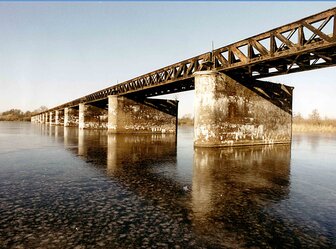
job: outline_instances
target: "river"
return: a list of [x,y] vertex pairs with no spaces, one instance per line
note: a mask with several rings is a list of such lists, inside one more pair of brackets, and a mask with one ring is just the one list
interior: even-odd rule
[[30,123],[0,122],[0,248],[213,248],[336,248],[336,135],[294,134],[292,144],[235,148],[193,148],[193,130],[187,127],[179,128],[177,139],[174,135],[117,135],[97,130],[83,130]]

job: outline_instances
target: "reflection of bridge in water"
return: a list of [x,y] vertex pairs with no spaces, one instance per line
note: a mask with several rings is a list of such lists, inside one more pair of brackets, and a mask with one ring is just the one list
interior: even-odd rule
[[54,136],[59,143],[64,143],[65,148],[94,167],[102,171],[109,177],[116,180],[136,194],[150,203],[159,206],[172,217],[190,225],[192,230],[202,239],[208,240],[216,244],[221,243],[226,247],[231,243],[242,243],[246,245],[262,246],[262,241],[275,245],[274,237],[280,243],[289,239],[281,221],[275,219],[269,208],[288,197],[290,185],[290,146],[284,145],[219,149],[209,148],[198,148],[194,150],[193,160],[188,167],[193,175],[188,184],[180,182],[176,176],[178,172],[177,148],[175,135],[131,134],[109,134],[105,131],[83,130],[65,127],[40,125],[42,132],[49,136]]
[[286,74],[334,66],[336,62],[336,9],[334,8],[297,21],[195,57],[174,64],[116,85],[107,88],[58,106],[33,116],[31,121],[36,122],[67,126],[76,125],[80,128],[105,128],[114,133],[176,133],[178,101],[170,100],[149,99],[149,97],[191,90],[195,90],[195,107],[194,142],[195,146],[211,147],[216,146],[252,145],[283,143],[291,143],[292,87],[259,80],[259,79],[282,74]]

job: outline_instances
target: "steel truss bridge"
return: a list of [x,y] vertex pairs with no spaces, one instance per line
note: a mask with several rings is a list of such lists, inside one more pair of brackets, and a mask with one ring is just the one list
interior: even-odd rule
[[48,110],[51,111],[57,110],[67,107],[77,106],[81,103],[87,103],[100,101],[105,99],[110,95],[126,95],[130,97],[142,98],[190,90],[194,89],[194,78],[193,74],[198,71],[209,70],[215,70],[224,73],[237,80],[245,82],[278,75],[304,71],[334,66],[336,63],[336,7],[328,10],[254,36],[194,57],[171,65],[96,92]]

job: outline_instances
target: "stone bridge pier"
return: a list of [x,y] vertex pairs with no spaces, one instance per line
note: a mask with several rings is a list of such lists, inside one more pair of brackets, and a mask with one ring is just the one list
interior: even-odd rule
[[292,94],[293,88],[285,85],[255,80],[249,82],[243,81],[238,82],[227,75],[214,71],[204,71],[195,73],[195,78],[194,143],[195,147],[211,147],[234,146],[266,144],[285,143],[291,143],[292,110]]
[[[174,100],[140,98],[111,95],[104,99],[100,99],[98,102],[80,103],[76,106],[68,107],[64,108],[64,126],[78,126],[79,129],[107,129],[111,133],[176,133],[177,128],[178,106],[178,101]],[[54,124],[60,124],[59,116],[61,111],[56,111],[54,117],[52,111],[48,116],[51,121],[52,119]]]
[[88,104],[84,103],[80,103],[82,104],[79,104],[79,111],[78,116],[79,114],[78,127],[81,129],[106,129],[107,127],[107,112],[108,114],[107,108],[102,107],[98,105],[96,107],[93,102]]
[[177,128],[178,106],[178,101],[174,100],[156,99],[133,99],[126,97],[113,95],[108,97],[108,131],[112,133],[176,133]]
[[78,122],[78,110],[74,108],[67,107],[65,108],[64,109],[64,126],[67,127],[73,126],[77,126]]

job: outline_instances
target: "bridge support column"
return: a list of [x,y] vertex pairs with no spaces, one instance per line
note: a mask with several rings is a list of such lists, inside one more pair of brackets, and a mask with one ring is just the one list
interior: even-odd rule
[[55,125],[60,125],[59,114],[59,110],[56,110],[55,113]]
[[268,82],[255,81],[242,84],[224,74],[213,71],[195,72],[195,98],[194,145],[202,147],[236,146],[247,145],[268,144],[281,143],[290,143],[291,139],[291,130],[292,116],[291,112],[292,104],[292,92],[293,88],[279,84],[275,84]]
[[69,125],[69,108],[64,108],[64,127],[68,127]]
[[79,104],[79,128],[82,129],[103,129],[107,128],[107,110],[102,105],[104,104],[98,103],[92,103],[88,104]]
[[152,99],[131,99],[126,97],[110,96],[108,98],[108,131],[114,133],[176,133],[178,102],[174,100]]
[[53,125],[54,124],[53,119],[53,112],[51,112],[50,111],[49,116],[50,122],[49,120],[50,125]]
[[84,129],[85,127],[85,114],[86,108],[85,104],[81,103],[79,105],[79,129]]
[[49,114],[47,113],[45,113],[45,124],[49,124]]
[[118,132],[117,131],[117,123],[118,105],[118,96],[114,95],[110,95],[109,97],[108,95],[108,131],[114,133]]
[[78,111],[72,108],[64,108],[64,126],[66,127],[73,126],[77,126],[78,121],[76,112]]

